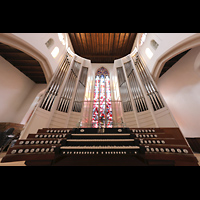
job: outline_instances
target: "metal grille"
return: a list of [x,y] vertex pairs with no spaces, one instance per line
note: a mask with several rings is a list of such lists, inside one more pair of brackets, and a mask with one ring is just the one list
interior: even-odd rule
[[123,69],[122,67],[118,67],[117,70],[118,77],[119,87],[120,92],[121,96],[122,103],[124,112],[128,112],[133,111],[133,109],[130,97],[128,90],[127,84],[125,78],[124,74]]
[[52,107],[54,101],[58,93],[60,87],[68,71],[70,64],[69,56],[68,53],[67,53],[62,60],[58,68],[58,69],[53,77],[52,81],[51,81],[49,86],[48,89],[45,94],[42,102],[40,106],[40,108],[50,111]]
[[87,76],[88,69],[87,67],[83,67],[81,73],[79,81],[77,88],[76,94],[75,95],[74,102],[72,107],[72,111],[77,112],[81,112],[83,100],[84,100],[85,91]]
[[140,76],[142,82],[146,90],[148,96],[153,106],[154,110],[155,111],[160,109],[164,107],[164,104],[159,94],[159,93],[156,88],[154,82],[153,82],[148,74],[145,64],[142,61],[138,54],[133,58],[133,60],[134,62],[137,70]]
[[58,111],[65,112],[67,113],[69,108],[70,103],[72,96],[74,88],[76,84],[77,77],[80,69],[81,64],[75,61],[74,62],[74,63],[68,78],[66,82],[60,98],[59,101],[57,108]]
[[136,107],[138,113],[139,112],[140,112],[148,110],[147,104],[142,91],[138,81],[135,74],[131,61],[130,61],[126,63],[124,63],[127,76],[131,90]]

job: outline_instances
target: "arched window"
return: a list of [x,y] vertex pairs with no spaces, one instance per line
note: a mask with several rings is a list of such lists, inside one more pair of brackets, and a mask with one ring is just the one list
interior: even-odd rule
[[146,39],[147,33],[143,33],[140,38],[139,42],[139,46],[142,46]]
[[63,45],[65,45],[66,44],[66,40],[65,33],[58,33],[59,40],[60,40]]
[[110,81],[109,72],[103,67],[102,67],[97,70],[95,77],[94,97],[93,108],[92,123],[92,127],[95,128],[112,128],[113,122],[112,113],[111,98]]

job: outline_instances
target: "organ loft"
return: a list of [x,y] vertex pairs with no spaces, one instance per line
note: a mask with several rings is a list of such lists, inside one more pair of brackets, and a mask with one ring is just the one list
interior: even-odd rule
[[[6,60],[6,49],[12,51],[4,45],[13,46],[17,49],[17,38],[25,39],[27,43],[38,48],[37,54],[42,53],[42,48],[46,48],[42,55],[52,52],[46,58],[49,65],[55,66],[49,71],[53,71],[51,76],[43,69],[47,82],[37,102],[32,109],[30,108],[22,130],[18,139],[10,145],[0,163],[7,163],[21,161],[28,166],[114,166],[198,166],[198,161],[180,126],[169,107],[157,84],[159,77],[165,73],[161,68],[155,68],[161,64],[159,49],[163,53],[162,39],[158,35],[143,33],[75,33],[52,35],[60,38],[47,38],[48,34],[42,35],[43,47],[37,46],[34,39],[38,34],[33,35],[31,40],[27,32],[27,38],[22,34],[0,35],[1,49],[0,53]],[[63,49],[61,53],[56,45],[58,43]],[[197,35],[190,35],[192,39],[198,38]],[[26,71],[26,67],[21,68],[22,73]],[[192,51],[190,46],[189,53]],[[59,56],[58,60],[54,61]]]

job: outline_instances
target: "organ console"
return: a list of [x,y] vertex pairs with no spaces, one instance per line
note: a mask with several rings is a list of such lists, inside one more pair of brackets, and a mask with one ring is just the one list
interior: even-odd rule
[[63,166],[155,166],[159,165],[180,166],[198,166],[198,162],[191,149],[178,128],[98,128],[76,128],[72,129],[68,128],[44,128],[38,130],[36,134],[29,134],[27,139],[18,140],[13,147],[9,148],[6,155],[3,158],[1,162],[24,161],[26,165],[31,166],[40,165]]

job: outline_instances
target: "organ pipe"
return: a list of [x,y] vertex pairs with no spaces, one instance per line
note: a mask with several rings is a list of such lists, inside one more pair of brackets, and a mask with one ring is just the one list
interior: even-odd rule
[[67,113],[69,108],[70,102],[72,98],[73,91],[76,84],[77,79],[78,75],[81,65],[81,64],[75,61],[74,62],[74,63],[68,78],[66,82],[60,98],[59,101],[57,108],[58,111],[65,112]]
[[40,108],[50,111],[51,111],[52,106],[58,93],[60,87],[68,71],[70,65],[69,54],[67,53],[61,61],[60,65],[59,65],[58,69],[53,77],[53,78],[45,94],[42,102],[40,106]]
[[87,75],[88,69],[87,67],[83,67],[81,73],[79,80],[78,87],[77,85],[77,90],[75,95],[74,102],[72,107],[72,111],[77,112],[81,112],[83,100],[84,100],[85,89],[86,85]]
[[131,61],[128,62],[124,64],[125,68],[125,69],[129,83],[133,97],[134,101],[136,106],[137,112],[140,112],[148,110],[147,104],[143,94],[140,86],[135,74],[133,67],[131,63]]
[[145,64],[142,61],[138,53],[133,59],[134,62],[139,75],[142,82],[144,86],[148,96],[152,104],[154,111],[158,110],[164,107],[164,104],[155,86],[154,82],[153,82],[148,74]]
[[118,79],[120,92],[121,96],[122,103],[124,111],[124,112],[128,112],[133,111],[133,109],[129,93],[127,85],[124,74],[123,69],[122,67],[118,67],[117,70]]

